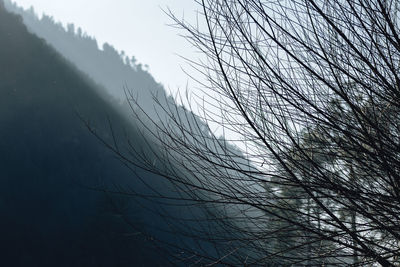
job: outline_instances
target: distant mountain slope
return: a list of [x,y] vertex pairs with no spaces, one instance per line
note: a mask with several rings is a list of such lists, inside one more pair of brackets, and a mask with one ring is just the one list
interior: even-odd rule
[[[190,118],[190,120],[196,120],[196,124],[202,125],[200,128],[204,129],[204,134],[209,134],[209,127],[195,115],[183,107],[177,104],[173,97],[168,95],[163,86],[155,81],[151,74],[144,70],[142,64],[138,64],[134,57],[128,58],[123,52],[119,52],[111,45],[107,43],[103,45],[102,50],[98,48],[97,41],[72,24],[68,24],[66,30],[61,23],[55,21],[52,17],[45,15],[39,19],[33,8],[26,10],[20,7],[8,0],[4,0],[6,9],[12,12],[21,15],[24,23],[30,32],[42,38],[65,58],[99,85],[101,85],[96,87],[98,92],[108,101],[112,103],[126,116],[131,120],[132,111],[127,102],[127,98],[133,97],[135,100],[139,105],[140,109],[134,104],[135,108],[135,112],[142,115],[140,119],[145,120],[151,119],[154,122],[168,125],[168,120],[179,115],[183,118]],[[150,126],[150,122],[145,126]]]
[[53,18],[45,15],[40,20],[33,10],[25,10],[7,0],[5,2],[7,10],[21,15],[30,32],[35,34],[44,39],[61,54],[94,80],[106,89],[108,93],[114,97],[119,101],[125,101],[126,97],[124,89],[128,89],[133,91],[133,95],[138,98],[141,104],[145,108],[148,113],[154,115],[154,108],[153,95],[157,95],[160,99],[165,100],[166,95],[164,89],[161,84],[157,83],[151,75],[145,70],[141,64],[138,64],[134,58],[128,58],[123,52],[119,52],[112,46],[108,44],[104,44],[101,51],[95,39],[82,32],[81,28],[75,29],[74,24],[69,24],[66,30],[60,23],[56,23]]
[[[102,184],[131,181],[132,173],[116,159],[114,155],[86,129],[79,116],[91,121],[100,135],[110,140],[107,118],[114,123],[115,129],[124,128],[134,147],[143,141],[122,117],[95,92],[95,87],[89,79],[77,71],[42,40],[29,33],[19,17],[6,12],[0,0],[0,214],[0,266],[142,266],[166,264],[162,255],[142,234],[130,235],[134,230],[118,217],[112,202],[105,194],[88,188]],[[154,219],[141,208],[131,204],[131,209],[140,224],[150,224]],[[152,179],[153,176],[137,170],[145,179]],[[137,189],[142,185],[136,184]]]

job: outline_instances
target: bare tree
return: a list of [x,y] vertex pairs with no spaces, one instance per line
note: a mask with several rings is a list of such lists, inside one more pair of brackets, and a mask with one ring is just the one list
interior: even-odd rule
[[[261,0],[202,0],[200,16],[204,21],[204,28],[174,19],[187,33],[187,39],[208,57],[206,63],[191,62],[194,68],[205,76],[208,84],[203,83],[206,96],[210,91],[218,103],[212,108],[204,104],[202,118],[173,104],[162,105],[168,121],[147,117],[140,112],[140,104],[130,97],[131,108],[142,123],[142,131],[147,136],[153,136],[152,152],[146,154],[132,148],[129,154],[119,154],[128,164],[135,164],[161,175],[174,186],[177,200],[198,207],[192,218],[197,223],[193,226],[176,217],[169,220],[176,231],[212,245],[214,251],[186,246],[184,250],[195,255],[196,264],[261,265],[285,264],[306,265],[380,264],[385,267],[399,264],[400,242],[400,68],[399,2],[387,0],[345,0],[329,1],[299,0],[295,1]],[[235,147],[227,134],[222,138],[212,133],[207,126],[211,122],[241,138]]]

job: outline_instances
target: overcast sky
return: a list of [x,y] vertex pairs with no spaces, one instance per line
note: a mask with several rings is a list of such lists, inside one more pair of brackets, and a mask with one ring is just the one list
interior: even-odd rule
[[185,63],[177,54],[195,59],[197,55],[192,47],[178,34],[183,32],[166,25],[172,23],[171,19],[161,10],[170,7],[178,17],[184,16],[186,20],[195,20],[195,11],[199,8],[194,0],[12,0],[26,9],[32,6],[40,16],[43,12],[54,17],[55,21],[60,21],[64,24],[69,23],[74,23],[76,27],[80,27],[90,35],[96,38],[100,46],[105,42],[112,44],[117,50],[124,50],[127,55],[136,57],[140,63],[149,65],[151,74],[166,87],[167,91],[171,90],[175,92],[178,87],[183,88],[188,81],[186,75],[182,72],[181,67],[185,67]]

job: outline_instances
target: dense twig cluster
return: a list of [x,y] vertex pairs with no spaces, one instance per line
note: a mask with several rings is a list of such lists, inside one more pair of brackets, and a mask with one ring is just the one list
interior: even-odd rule
[[[194,67],[206,76],[209,83],[204,91],[211,90],[219,103],[208,111],[205,105],[203,122],[191,112],[183,111],[171,104],[164,107],[164,112],[169,115],[169,120],[162,123],[149,118],[145,119],[131,98],[132,109],[144,123],[143,130],[153,134],[155,142],[164,151],[152,153],[159,159],[151,162],[139,151],[132,151],[131,162],[141,161],[143,167],[163,175],[174,185],[181,201],[201,207],[194,215],[196,225],[182,224],[186,234],[212,244],[216,253],[193,248],[199,264],[214,263],[259,265],[288,264],[322,265],[379,263],[384,266],[396,265],[400,251],[400,70],[399,6],[397,1],[373,0],[304,1],[252,0],[201,0],[202,16],[205,22],[205,30],[175,20],[188,34],[187,39],[208,57],[207,64],[192,62]],[[215,137],[206,126],[208,121],[219,124],[224,129],[240,137],[240,148],[233,146],[224,138]],[[179,219],[175,218],[170,222],[177,226]]]

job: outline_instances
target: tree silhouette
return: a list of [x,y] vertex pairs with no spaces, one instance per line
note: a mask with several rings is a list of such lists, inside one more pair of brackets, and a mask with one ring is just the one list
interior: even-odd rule
[[[185,224],[183,218],[171,219],[171,225],[185,225],[175,231],[209,242],[218,252],[212,255],[200,247],[184,247],[195,256],[197,264],[257,265],[280,264],[308,265],[379,264],[391,267],[398,263],[400,231],[400,174],[399,112],[400,80],[399,76],[400,44],[399,5],[397,1],[365,0],[318,1],[202,0],[200,16],[204,22],[205,27],[187,24],[170,14],[188,34],[187,39],[208,57],[207,63],[191,62],[206,78],[209,83],[205,88],[206,97],[212,90],[218,112],[205,106],[201,118],[188,111],[183,112],[173,105],[163,107],[170,119],[158,124],[150,117],[137,116],[143,123],[143,134],[154,137],[154,145],[164,148],[156,163],[132,148],[131,154],[119,155],[130,164],[141,158],[142,167],[162,175],[175,186],[181,201],[191,203],[202,211],[192,216],[198,223],[195,227]],[[229,143],[228,136],[220,139],[207,128],[208,121],[216,124],[240,137],[240,149]],[[140,110],[140,104],[130,97],[132,111]]]

